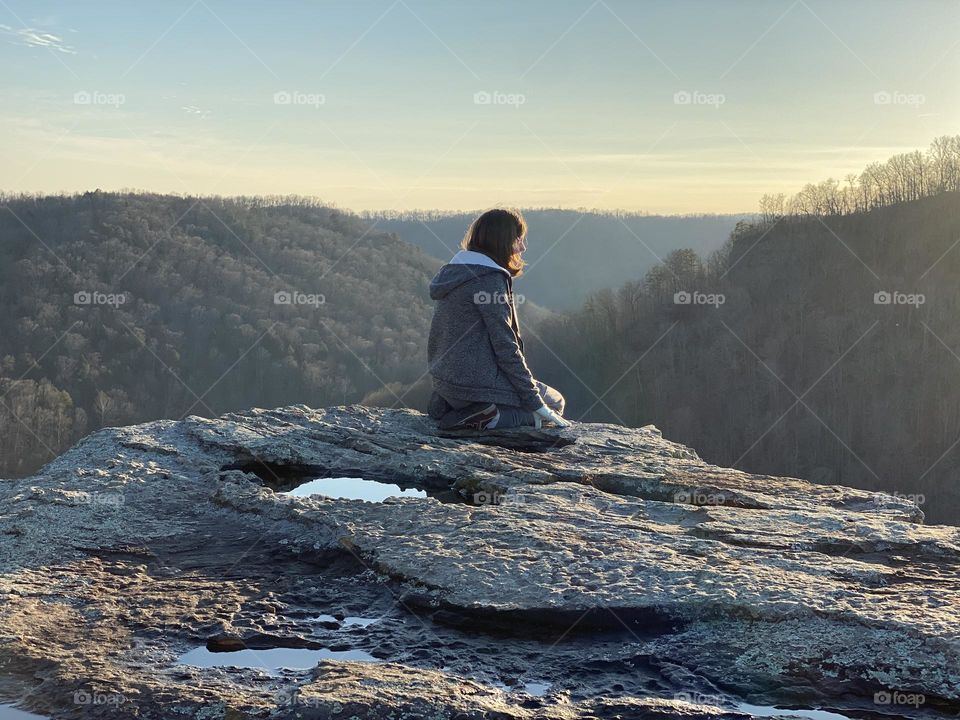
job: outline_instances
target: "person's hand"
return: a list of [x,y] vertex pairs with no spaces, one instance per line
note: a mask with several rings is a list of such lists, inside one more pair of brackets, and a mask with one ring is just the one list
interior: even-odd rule
[[541,428],[544,422],[551,423],[559,427],[567,427],[572,426],[570,422],[562,417],[546,406],[545,405],[535,411],[536,428]]

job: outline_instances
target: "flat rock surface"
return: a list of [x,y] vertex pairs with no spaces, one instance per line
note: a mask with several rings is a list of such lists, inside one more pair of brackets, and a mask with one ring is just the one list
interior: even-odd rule
[[[848,717],[955,717],[960,708],[960,530],[947,526],[924,526],[919,508],[903,498],[711,466],[692,450],[664,439],[658,430],[583,423],[561,431],[503,431],[480,434],[441,433],[418,412],[352,406],[320,410],[292,407],[101,430],[28,479],[0,481],[0,699],[45,717],[234,718],[704,718],[802,714],[813,707]],[[286,490],[320,477],[360,478],[424,491],[427,497],[396,497],[380,502],[288,494]]]

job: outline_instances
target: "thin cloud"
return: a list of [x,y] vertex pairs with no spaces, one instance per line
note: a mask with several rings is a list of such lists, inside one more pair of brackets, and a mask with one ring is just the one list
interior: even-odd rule
[[187,113],[198,117],[204,120],[209,118],[211,114],[211,110],[204,110],[198,107],[190,105],[191,106],[182,106],[181,109]]
[[65,42],[60,36],[34,28],[25,27],[21,29],[16,29],[9,26],[0,24],[0,34],[13,38],[14,43],[30,47],[39,47],[48,48],[66,54],[76,54],[76,50]]

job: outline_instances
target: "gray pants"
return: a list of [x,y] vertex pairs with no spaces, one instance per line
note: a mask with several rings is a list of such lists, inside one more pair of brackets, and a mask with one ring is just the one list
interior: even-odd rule
[[[500,413],[500,418],[495,429],[506,429],[524,426],[535,426],[535,420],[534,413],[524,410],[518,406],[514,406],[498,404],[497,407]],[[559,391],[539,381],[535,381],[544,404],[558,414],[562,414],[565,406],[565,399]],[[475,403],[468,401],[463,401],[447,399],[447,403],[455,409],[460,409]]]

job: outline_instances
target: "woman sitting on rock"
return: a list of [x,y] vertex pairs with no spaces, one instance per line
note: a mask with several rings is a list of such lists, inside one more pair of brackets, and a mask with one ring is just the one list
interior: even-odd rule
[[479,430],[525,426],[541,427],[545,422],[567,427],[570,423],[562,417],[564,399],[558,391],[534,379],[524,357],[512,286],[513,278],[521,275],[524,264],[521,255],[526,249],[526,222],[519,212],[502,209],[493,209],[483,213],[471,225],[462,243],[462,248],[437,274],[430,283],[430,296],[436,303],[428,344],[428,359],[433,388],[428,411],[443,429],[466,428]]

